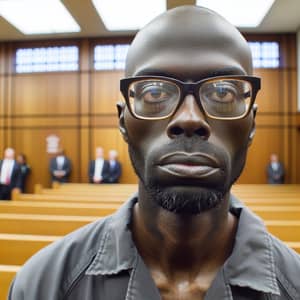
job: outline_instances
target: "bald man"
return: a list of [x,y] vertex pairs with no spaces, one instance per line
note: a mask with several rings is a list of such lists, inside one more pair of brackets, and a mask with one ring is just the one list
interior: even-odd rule
[[230,195],[232,185],[240,175],[244,166],[248,147],[251,143],[255,132],[255,98],[260,86],[260,79],[252,75],[251,55],[247,43],[239,32],[223,18],[208,9],[191,6],[184,6],[169,11],[155,19],[137,34],[130,48],[126,63],[126,78],[121,80],[121,89],[125,102],[118,105],[120,131],[128,145],[131,161],[139,178],[138,193],[113,215],[85,227],[42,251],[29,261],[17,276],[10,292],[10,299],[49,299],[164,300],[278,299],[300,299],[300,259],[298,254],[268,233],[262,221]]

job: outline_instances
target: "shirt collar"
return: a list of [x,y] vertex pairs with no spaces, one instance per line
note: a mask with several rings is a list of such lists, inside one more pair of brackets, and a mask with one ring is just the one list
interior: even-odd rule
[[262,220],[254,214],[246,207],[241,204],[232,195],[232,205],[231,210],[235,215],[239,213],[239,223],[234,246],[233,252],[224,265],[224,271],[225,277],[229,284],[244,287],[248,287],[252,289],[266,293],[271,293],[276,295],[280,295],[280,293],[276,278],[275,266],[272,248],[272,242],[270,237]]
[[136,263],[137,255],[137,251],[133,242],[131,233],[129,226],[131,219],[133,206],[137,201],[137,197],[133,197],[131,200],[122,205],[120,209],[115,214],[111,216],[108,223],[108,227],[104,236],[101,240],[98,252],[86,272],[86,275],[107,275],[116,274],[122,271],[132,269]]
[[[222,283],[222,291],[227,293],[228,299],[231,299],[229,285],[234,285],[249,288],[266,293],[280,295],[279,289],[276,278],[275,267],[271,240],[262,221],[247,208],[240,203],[237,199],[232,196],[231,201],[232,206],[231,210],[235,215],[239,215],[239,222],[234,249],[224,266],[220,271],[215,280]],[[142,259],[138,256],[136,248],[133,242],[131,233],[129,226],[131,220],[133,207],[137,200],[136,196],[121,207],[115,214],[111,216],[108,225],[108,230],[101,240],[98,252],[86,271],[86,275],[108,275],[117,274],[122,271],[136,269],[139,264],[141,265]],[[141,268],[146,270],[146,267]]]

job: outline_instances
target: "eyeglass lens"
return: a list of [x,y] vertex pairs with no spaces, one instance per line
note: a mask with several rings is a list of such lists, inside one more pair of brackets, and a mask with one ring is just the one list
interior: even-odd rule
[[[246,115],[251,101],[251,84],[245,80],[235,79],[223,79],[207,81],[200,85],[200,88],[198,92],[202,106],[208,116],[219,118],[234,118]],[[129,86],[129,100],[131,109],[135,115],[146,118],[160,118],[170,116],[176,108],[181,97],[181,88],[174,82],[158,79],[147,79],[134,82]]]

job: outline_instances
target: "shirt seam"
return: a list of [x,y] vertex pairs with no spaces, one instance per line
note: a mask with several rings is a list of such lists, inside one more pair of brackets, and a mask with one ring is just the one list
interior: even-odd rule
[[225,291],[226,295],[226,299],[231,300],[233,300],[231,289],[230,284],[229,284],[225,275],[225,270],[223,267],[222,274],[226,289]]
[[132,284],[135,278],[136,271],[137,269],[138,261],[139,259],[137,255],[135,264],[131,272],[131,274],[128,284],[126,299],[124,300],[128,300],[132,299],[132,288],[133,284]]
[[266,232],[265,233],[265,237],[267,245],[268,245],[267,250],[267,254],[269,261],[270,259],[271,264],[267,264],[267,268],[268,266],[270,268],[269,273],[270,271],[270,277],[272,286],[277,294],[280,294],[279,288],[277,282],[276,277],[274,256],[273,255],[273,244],[272,244],[270,235]]
[[98,265],[101,261],[101,259],[103,255],[103,250],[104,248],[109,235],[109,231],[107,231],[104,236],[100,241],[100,245],[98,250],[96,252],[96,256],[95,254],[94,259],[91,263],[89,267],[90,271],[87,273],[90,275],[97,275],[96,272],[96,265]]
[[[96,248],[93,248],[88,251],[86,256],[89,257],[82,264],[78,263],[72,270],[71,275],[70,274],[69,278],[66,278],[65,288],[63,289],[67,292],[63,293],[63,299],[71,292],[72,288],[74,285],[78,280],[80,276],[85,275],[84,272],[85,270],[89,268],[93,260],[96,256],[98,251],[98,247],[94,247]],[[99,249],[101,246],[102,238],[99,243],[100,244]],[[75,274],[72,275],[72,272],[73,273]]]
[[292,299],[296,299],[297,295],[297,291],[295,287],[290,283],[278,268],[276,268],[277,274],[277,279],[288,294],[291,298]]

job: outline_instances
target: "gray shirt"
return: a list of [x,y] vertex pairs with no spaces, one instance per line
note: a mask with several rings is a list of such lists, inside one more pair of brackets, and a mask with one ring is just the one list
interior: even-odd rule
[[[43,249],[27,262],[17,275],[11,287],[8,299],[13,300],[133,300],[161,300],[159,292],[150,274],[134,244],[129,227],[132,216],[132,209],[138,198],[133,198],[126,203],[114,214],[90,224],[72,233]],[[300,256],[266,231],[263,222],[248,209],[232,198],[231,212],[239,218],[238,230],[233,251],[231,255],[220,269],[205,297],[206,300],[244,300],[248,299],[259,300],[300,300]]]

